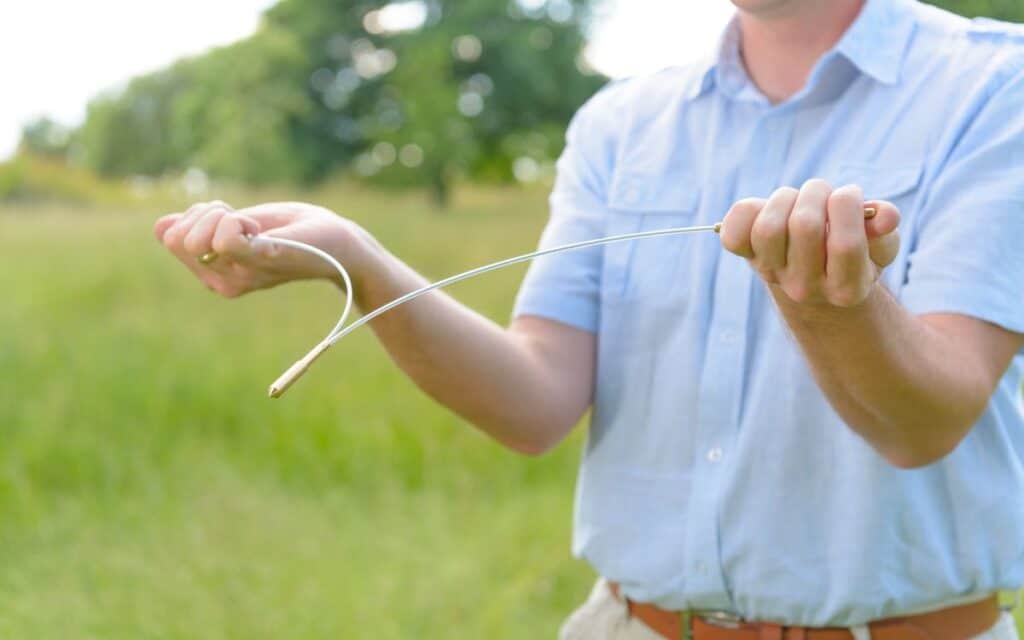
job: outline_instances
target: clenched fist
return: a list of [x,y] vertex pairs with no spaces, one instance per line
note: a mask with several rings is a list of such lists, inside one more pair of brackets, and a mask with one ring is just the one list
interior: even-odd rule
[[834,190],[823,180],[810,180],[800,190],[785,188],[777,190],[768,200],[750,199],[737,202],[723,221],[721,240],[727,250],[745,258],[767,283],[778,286],[792,301],[803,304],[853,307],[865,300],[884,269],[895,259],[899,248],[898,226],[900,217],[895,205],[884,202],[869,203],[878,211],[873,218],[865,221],[865,204],[860,187],[850,185]]

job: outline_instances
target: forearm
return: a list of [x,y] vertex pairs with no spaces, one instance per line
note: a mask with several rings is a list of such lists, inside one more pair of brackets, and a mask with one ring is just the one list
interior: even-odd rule
[[878,283],[864,301],[854,308],[797,304],[776,286],[769,286],[778,307],[807,358],[818,382],[836,411],[881,454],[898,466],[918,466],[940,459],[960,441],[983,411],[991,391],[986,370],[955,340],[905,309]]
[[[579,380],[567,380],[530,335],[504,328],[460,304],[443,292],[435,291],[394,309],[372,321],[370,325],[394,361],[424,391],[505,445],[518,451],[531,454],[542,452],[563,438],[579,420],[589,401],[580,399]],[[367,239],[368,249],[362,252],[355,283],[357,304],[364,312],[377,308],[406,293],[426,285],[427,281],[373,240]]]

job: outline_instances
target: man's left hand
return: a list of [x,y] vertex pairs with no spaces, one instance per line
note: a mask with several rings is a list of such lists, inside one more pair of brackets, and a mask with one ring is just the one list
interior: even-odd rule
[[[780,188],[768,200],[758,199],[741,200],[733,206],[724,220],[720,239],[727,250],[747,259],[766,282],[781,288],[787,297],[800,304],[855,307],[866,299],[877,282],[883,269],[895,259],[899,249],[898,225],[900,218],[898,209],[889,202],[864,202],[861,187],[850,185],[834,190],[823,180],[810,180],[800,189]],[[875,207],[877,213],[872,219],[865,219],[865,206]]]

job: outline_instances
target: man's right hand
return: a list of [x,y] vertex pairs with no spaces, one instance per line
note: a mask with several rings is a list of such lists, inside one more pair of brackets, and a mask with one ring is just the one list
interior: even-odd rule
[[[154,224],[155,237],[210,289],[227,297],[236,297],[255,290],[268,288],[294,280],[321,278],[337,280],[338,274],[320,258],[271,243],[253,244],[249,237],[261,234],[295,240],[319,247],[339,259],[356,281],[374,243],[368,234],[356,224],[318,206],[298,202],[271,203],[235,210],[222,201],[195,204],[184,213],[163,216]],[[198,258],[214,251],[218,256],[206,265]]]

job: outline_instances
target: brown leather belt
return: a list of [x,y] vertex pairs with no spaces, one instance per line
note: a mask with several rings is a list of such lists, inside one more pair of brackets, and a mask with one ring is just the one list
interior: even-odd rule
[[[724,619],[716,619],[713,615],[687,614],[665,610],[650,604],[638,603],[624,599],[630,614],[663,637],[670,640],[689,638],[693,640],[854,640],[849,628],[827,628],[789,627],[771,623],[763,623]],[[871,640],[967,640],[985,632],[997,623],[1000,613],[997,597],[993,595],[980,601],[922,614],[881,620],[870,623]],[[622,602],[618,583],[609,582],[610,591]],[[689,633],[684,634],[687,625]],[[683,620],[689,620],[689,626]]]

